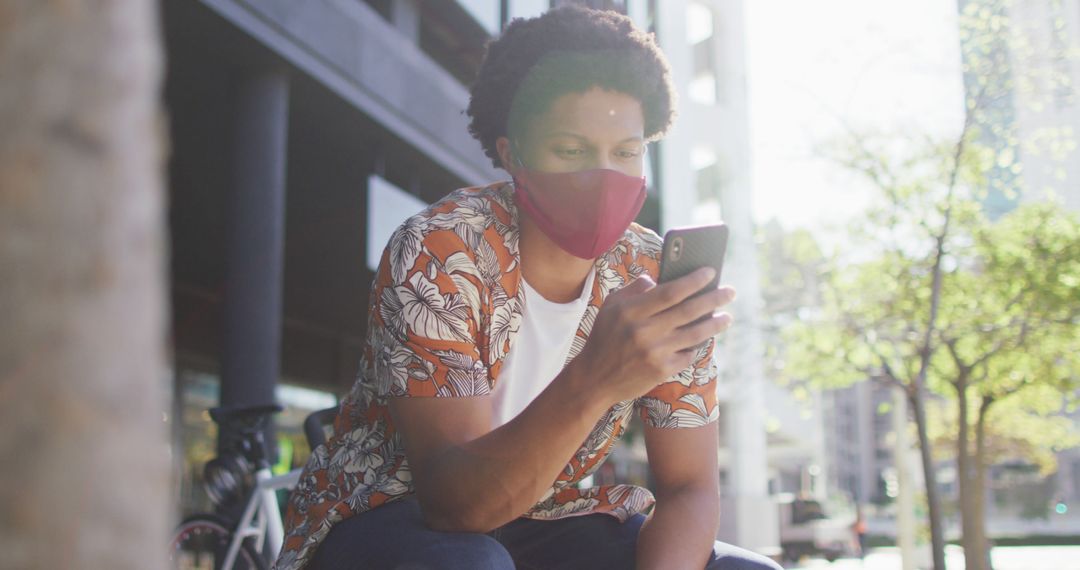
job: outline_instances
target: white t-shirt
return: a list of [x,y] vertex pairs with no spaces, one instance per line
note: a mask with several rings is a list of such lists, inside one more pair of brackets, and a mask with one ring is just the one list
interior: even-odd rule
[[589,303],[595,272],[590,270],[579,298],[567,303],[554,303],[544,298],[522,279],[522,285],[525,289],[525,305],[518,335],[504,361],[493,392],[492,430],[514,418],[530,404],[551,382],[561,371],[565,364],[575,335]]

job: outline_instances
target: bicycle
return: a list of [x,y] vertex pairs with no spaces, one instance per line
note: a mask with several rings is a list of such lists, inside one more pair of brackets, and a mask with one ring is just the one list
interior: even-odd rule
[[[238,451],[224,453],[207,463],[204,469],[206,490],[212,501],[219,506],[229,504],[246,495],[241,516],[234,522],[216,514],[200,513],[185,518],[177,528],[170,543],[170,562],[175,570],[265,570],[281,550],[284,534],[277,490],[294,488],[299,480],[301,468],[276,477],[272,474],[268,449],[263,435],[270,416],[282,410],[277,404],[228,409],[216,408],[210,410],[211,418],[220,426],[235,426],[239,437]],[[312,450],[325,441],[324,427],[337,411],[336,407],[317,411],[309,415],[304,424],[305,433]]]

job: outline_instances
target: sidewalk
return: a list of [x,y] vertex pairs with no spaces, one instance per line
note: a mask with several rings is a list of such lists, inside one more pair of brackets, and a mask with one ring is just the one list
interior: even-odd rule
[[[993,549],[992,556],[994,570],[1080,570],[1080,546],[1031,546],[1029,547],[998,547]],[[851,559],[843,559],[832,563],[822,560],[808,560],[797,566],[787,566],[787,570],[813,569],[818,570],[901,570],[901,562],[899,550],[895,548],[878,548],[872,550],[865,560]],[[964,557],[962,549],[957,546],[951,545],[946,548],[946,562],[948,570],[964,570]]]

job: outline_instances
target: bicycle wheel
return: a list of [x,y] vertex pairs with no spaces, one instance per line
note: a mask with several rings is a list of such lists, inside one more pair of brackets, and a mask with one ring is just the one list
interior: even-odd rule
[[[223,518],[213,515],[202,514],[188,517],[177,527],[170,544],[170,568],[177,570],[225,570],[222,565],[226,556],[232,536],[231,526]],[[231,570],[265,570],[267,565],[246,540],[241,546]]]

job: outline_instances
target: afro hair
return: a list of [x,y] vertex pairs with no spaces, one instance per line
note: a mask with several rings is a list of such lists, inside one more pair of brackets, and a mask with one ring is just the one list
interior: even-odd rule
[[641,102],[644,116],[644,135],[647,140],[659,139],[667,130],[675,118],[675,96],[668,63],[651,35],[636,28],[629,17],[610,11],[603,11],[570,5],[551,10],[536,18],[512,20],[500,37],[490,42],[476,80],[472,86],[468,114],[471,118],[469,132],[478,140],[495,167],[502,166],[496,147],[496,140],[519,128],[529,119],[546,112],[557,98],[568,93],[579,93],[597,87],[626,94]]

